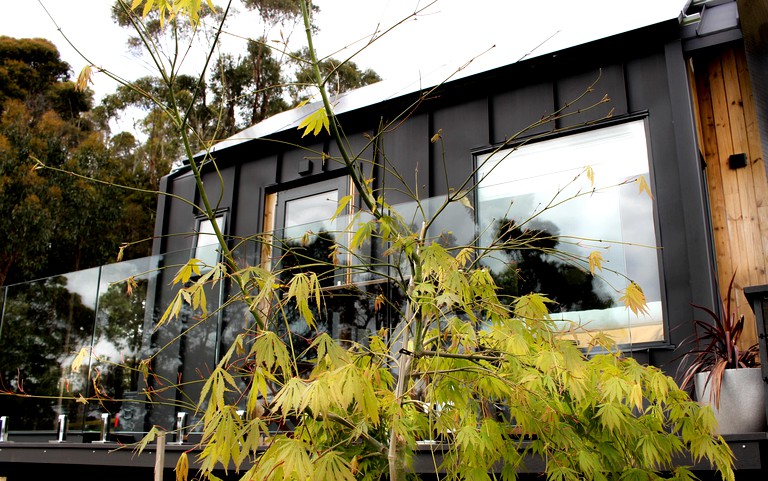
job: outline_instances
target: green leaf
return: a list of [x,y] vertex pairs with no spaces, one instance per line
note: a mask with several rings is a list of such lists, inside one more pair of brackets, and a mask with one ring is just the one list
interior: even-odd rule
[[307,412],[307,408],[314,418],[321,415],[326,416],[336,397],[329,384],[329,377],[328,373],[323,373],[319,378],[308,384],[300,404],[297,409],[298,412]]
[[331,221],[335,219],[344,212],[348,205],[352,202],[353,196],[351,195],[347,195],[341,198],[337,209],[331,218]]
[[328,480],[341,481],[355,481],[355,477],[352,473],[350,465],[342,458],[338,452],[334,451],[329,451],[314,460],[314,472],[313,481],[324,481]]
[[156,426],[152,426],[152,427],[137,445],[136,450],[136,454],[141,454],[146,447],[150,442],[154,441],[156,437],[162,431]]
[[[290,438],[279,438],[273,444],[267,452],[262,457],[262,461],[266,458],[265,468],[271,471],[279,465],[283,474],[276,479],[295,480],[304,481],[310,479],[314,479],[312,465],[308,452],[308,447],[305,443],[298,439]],[[262,478],[254,478],[257,479],[265,479],[266,475]]]
[[274,372],[276,367],[281,369],[285,375],[289,375],[291,371],[290,367],[291,363],[291,357],[285,344],[275,332],[271,331],[262,331],[252,345],[250,354],[254,356],[254,362],[258,365],[264,366],[270,372]]
[[282,412],[284,418],[293,414],[298,413],[307,389],[307,385],[302,379],[296,378],[290,378],[287,382],[277,393],[273,402],[273,410]]
[[632,406],[639,411],[642,411],[643,407],[643,393],[642,386],[639,382],[633,384],[629,395],[629,399]]
[[[145,5],[142,13],[142,17],[146,18],[147,16],[150,12],[154,3],[154,0],[146,0],[146,4]],[[136,2],[133,3],[136,4]]]
[[621,474],[620,481],[649,481],[649,476],[647,471],[632,467],[630,467]]
[[527,319],[539,320],[544,319],[550,319],[549,311],[545,304],[556,302],[541,294],[536,293],[532,293],[527,295],[521,296],[516,299],[514,305],[514,310],[515,316]]
[[624,414],[621,406],[610,402],[606,402],[598,406],[598,411],[597,415],[599,418],[601,425],[608,429],[610,432],[620,431],[624,422]]
[[375,225],[375,221],[370,221],[358,225],[356,230],[350,243],[350,250],[355,251],[359,249],[371,236]]
[[298,310],[306,322],[309,327],[315,327],[314,316],[310,307],[310,300],[314,298],[317,308],[321,309],[321,289],[317,275],[314,271],[307,274],[303,273],[295,274],[289,283],[289,288],[286,300],[294,299]]
[[196,258],[191,258],[179,271],[172,281],[174,285],[178,283],[187,283],[193,275],[200,275],[200,266],[202,265],[202,261]]
[[455,194],[454,198],[460,202],[463,206],[470,210],[474,211],[474,207],[472,205],[469,197],[472,193],[469,191],[460,191]]
[[168,306],[154,328],[155,332],[163,325],[167,322],[178,316],[180,312],[183,305],[184,299],[184,290],[179,290],[176,294],[172,302]]
[[318,362],[318,366],[322,365],[328,369],[335,369],[349,364],[350,360],[349,353],[344,349],[327,333],[322,333],[311,343],[310,348],[316,349]]

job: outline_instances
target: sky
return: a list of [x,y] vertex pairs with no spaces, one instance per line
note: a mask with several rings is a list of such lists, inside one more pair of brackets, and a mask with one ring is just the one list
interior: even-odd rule
[[[579,0],[476,0],[470,3],[465,0],[316,0],[321,9],[317,20],[320,30],[314,41],[319,54],[344,58],[362,47],[377,32],[381,32],[405,19],[398,27],[366,48],[355,60],[359,67],[375,69],[385,80],[399,82],[422,82],[431,75],[446,76],[469,63],[465,73],[513,62],[527,56],[542,54],[572,45],[676,17],[685,6],[687,0]],[[5,4],[0,17],[0,34],[15,37],[42,37],[51,40],[59,49],[63,59],[72,65],[74,76],[89,62],[109,69],[125,79],[132,79],[155,73],[147,61],[130,52],[125,44],[128,32],[113,23],[110,16],[111,0],[0,0]],[[222,50],[235,53],[243,51],[244,38],[260,36],[263,32],[255,20],[255,15],[241,8],[232,17],[222,38]],[[274,30],[268,33],[272,39],[288,38],[291,49],[301,47],[304,33]],[[114,90],[115,84],[102,76],[95,76],[93,86],[97,100]],[[185,67],[193,71],[201,65],[202,49],[190,52]],[[216,5],[224,5],[222,0],[213,0]]]

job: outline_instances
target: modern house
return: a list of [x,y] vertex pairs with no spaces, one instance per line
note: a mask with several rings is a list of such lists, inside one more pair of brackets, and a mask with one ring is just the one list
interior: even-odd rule
[[[377,84],[335,98],[336,111],[352,149],[360,153],[373,184],[402,215],[418,218],[415,198],[426,212],[447,196],[476,185],[467,204],[455,201],[430,228],[428,236],[447,245],[492,245],[504,222],[545,238],[560,250],[578,257],[593,248],[602,249],[606,271],[598,279],[555,258],[501,250],[486,263],[507,293],[544,290],[557,301],[562,317],[611,334],[626,354],[675,374],[681,352],[675,348],[693,333],[694,305],[718,307],[734,272],[738,310],[749,319],[744,344],[765,343],[743,289],[768,284],[768,166],[762,157],[768,146],[768,4],[764,1],[694,0],[678,15],[624,32],[551,51],[542,50],[480,72],[441,79],[428,88]],[[175,342],[180,333],[197,322],[193,313],[154,333],[154,325],[172,299],[171,272],[153,269],[183,265],[191,256],[213,264],[218,256],[210,241],[213,226],[190,205],[201,202],[189,166],[183,165],[163,179],[157,219],[154,258],[82,272],[4,289],[0,345],[0,388],[23,396],[0,396],[0,416],[6,416],[9,432],[0,445],[0,475],[19,480],[27,469],[47,473],[74,472],[85,464],[113,475],[115,466],[151,466],[154,459],[135,460],[125,453],[109,454],[116,441],[129,442],[152,425],[174,426],[199,393],[196,381],[211,368],[245,323],[243,311],[222,306],[228,292],[221,285],[207,295],[212,319],[194,327],[194,335]],[[329,221],[345,197],[357,195],[328,135],[303,137],[298,125],[318,107],[309,105],[274,116],[216,145],[204,171],[207,194],[217,205],[217,221],[241,259],[251,265],[265,265],[279,256],[258,241],[264,232],[285,243],[304,242],[309,256],[327,256],[328,240],[345,226],[345,218]],[[329,313],[319,325],[339,339],[359,340],[393,322],[394,315],[371,307],[374,296],[397,296],[383,280],[342,267],[329,286]],[[768,465],[768,431],[728,437],[736,453],[737,479],[759,479]],[[139,401],[97,405],[63,401],[64,394],[87,388],[97,372],[112,397]],[[644,288],[649,314],[637,316],[626,310],[618,299],[630,279]],[[114,367],[119,363],[131,365],[162,348],[151,363],[160,381],[141,386],[138,372]],[[135,289],[147,293],[137,301],[125,300],[109,282],[136,275]],[[63,374],[83,346],[96,353],[82,362],[91,371]],[[67,441],[54,443],[56,419],[66,412],[70,426]],[[109,442],[100,443],[101,412],[111,411]],[[142,404],[145,389],[164,404]],[[36,388],[51,399],[24,398]],[[170,448],[168,466],[174,466],[173,456],[187,445]],[[506,270],[514,258],[518,276]],[[181,392],[174,383],[191,383]]]

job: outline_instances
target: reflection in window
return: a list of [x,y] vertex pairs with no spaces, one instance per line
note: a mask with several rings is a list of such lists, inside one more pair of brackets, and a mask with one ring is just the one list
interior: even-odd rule
[[0,354],[0,388],[3,392],[15,394],[0,396],[0,412],[14,420],[13,428],[24,430],[55,430],[57,415],[64,414],[69,416],[70,428],[75,429],[83,425],[83,407],[75,402],[73,393],[85,393],[89,381],[84,370],[73,372],[71,366],[77,352],[90,345],[94,319],[95,287],[98,277],[98,268],[78,272],[78,283],[71,282],[72,276],[62,275],[27,283],[9,286],[5,306]]
[[[212,222],[208,219],[202,219],[199,223],[196,240],[194,255],[193,257],[198,259],[206,266],[215,266],[219,261],[218,240],[214,231]],[[224,225],[224,215],[215,217],[216,223],[221,231],[223,231]]]
[[[648,195],[639,191],[636,179],[642,176],[650,185],[648,156],[644,121],[634,121],[478,157],[480,186],[478,193],[478,214],[482,247],[498,246],[484,261],[491,270],[504,295],[523,295],[534,291],[542,293],[556,301],[557,318],[573,321],[589,331],[603,330],[621,344],[663,340],[661,297],[652,201]],[[631,279],[642,287],[648,302],[649,315],[635,316],[618,300]],[[584,258],[595,250],[603,255],[603,270],[592,276],[586,263],[573,261],[575,257]],[[594,172],[594,189],[584,172],[588,165]]]
[[285,203],[284,237],[288,238],[301,239],[306,233],[313,232],[318,232],[324,230],[329,230],[331,218],[335,212],[338,206],[338,191],[334,190],[287,201]]
[[346,268],[351,261],[344,248],[336,249],[336,244],[347,245],[349,235],[342,232],[351,220],[345,216],[331,220],[338,208],[341,197],[345,194],[346,178],[341,178],[314,185],[281,192],[277,195],[277,215],[275,221],[273,261],[280,273],[283,283],[287,284],[293,276],[299,273],[316,275],[323,290],[322,309],[311,303],[316,326],[312,329],[300,314],[294,302],[284,306],[273,327],[281,335],[290,336],[294,352],[298,355],[305,351],[316,335],[326,333],[341,341],[364,341],[376,327],[377,321],[373,301],[386,286],[349,286],[349,273]]

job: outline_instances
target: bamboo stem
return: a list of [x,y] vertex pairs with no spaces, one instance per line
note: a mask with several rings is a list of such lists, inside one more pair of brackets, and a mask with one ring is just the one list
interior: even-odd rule
[[163,481],[163,471],[165,463],[165,454],[166,438],[166,434],[164,431],[157,434],[157,448],[155,458],[154,477],[154,481]]

